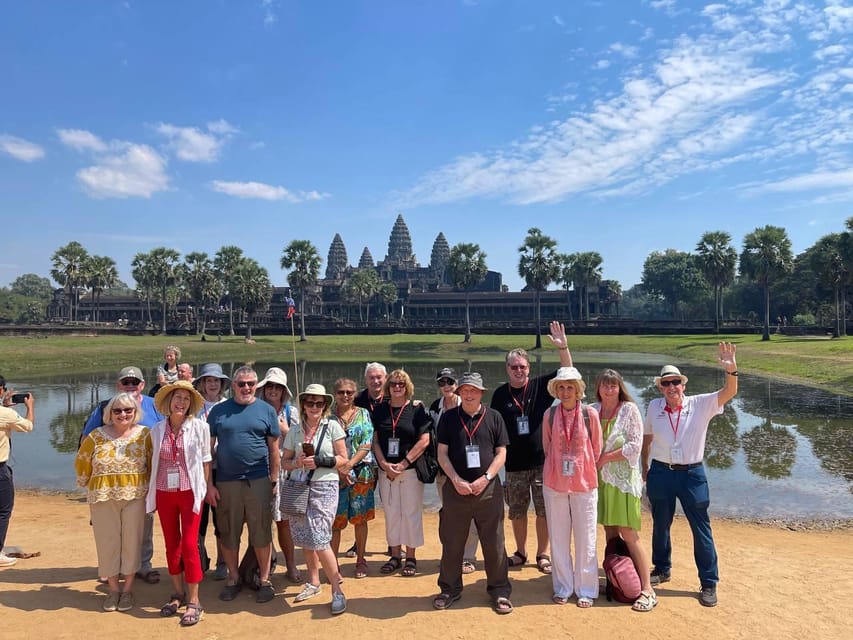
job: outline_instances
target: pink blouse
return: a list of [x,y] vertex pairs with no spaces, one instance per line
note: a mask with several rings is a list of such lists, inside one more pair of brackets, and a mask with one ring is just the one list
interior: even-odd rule
[[[544,485],[555,491],[565,493],[581,493],[590,491],[598,487],[598,477],[596,463],[602,451],[602,431],[598,411],[587,405],[588,419],[588,430],[584,423],[580,405],[570,410],[565,410],[558,404],[544,412],[542,435],[545,457],[543,479]],[[566,475],[563,470],[566,466],[570,467],[571,475]]]

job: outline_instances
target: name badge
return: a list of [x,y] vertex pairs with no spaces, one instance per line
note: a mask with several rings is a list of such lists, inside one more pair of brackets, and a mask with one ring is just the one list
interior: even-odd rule
[[466,445],[465,449],[466,455],[467,468],[472,469],[480,467],[480,454],[478,445]]
[[179,489],[180,485],[180,477],[179,470],[171,466],[167,471],[167,488],[171,490]]
[[400,453],[400,438],[388,438],[388,457],[399,457]]
[[682,449],[680,444],[672,445],[670,457],[671,459],[671,464],[684,464],[684,458]]
[[519,435],[529,435],[530,433],[529,420],[527,416],[519,416],[517,419],[517,431]]
[[568,457],[562,457],[562,475],[568,477],[574,476],[575,471],[575,460]]

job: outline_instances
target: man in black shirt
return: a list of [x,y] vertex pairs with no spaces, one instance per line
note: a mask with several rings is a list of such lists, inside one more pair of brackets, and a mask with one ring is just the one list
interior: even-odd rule
[[387,375],[386,367],[380,363],[376,362],[371,362],[366,365],[364,376],[366,387],[356,397],[354,401],[355,406],[365,408],[372,415],[376,407],[385,400],[383,390]]
[[[509,352],[506,357],[506,368],[509,382],[495,389],[490,406],[502,415],[509,435],[509,444],[506,463],[506,490],[509,513],[517,550],[508,558],[509,566],[521,566],[527,562],[526,546],[530,500],[532,496],[536,518],[537,552],[536,562],[540,572],[548,574],[552,571],[548,548],[549,541],[544,502],[542,494],[542,472],[544,461],[541,433],[542,416],[554,400],[547,391],[547,384],[556,374],[556,370],[546,375],[535,378],[529,378],[530,367],[527,352],[519,348]],[[572,366],[572,359],[568,348],[564,325],[553,320],[550,324],[550,342],[558,348],[561,367]]]
[[513,610],[509,597],[511,593],[503,532],[504,514],[503,489],[497,476],[505,461],[508,437],[504,422],[499,413],[482,405],[484,387],[481,374],[468,372],[462,375],[457,389],[462,405],[444,412],[437,429],[438,460],[448,479],[443,488],[439,530],[442,552],[438,582],[441,593],[432,601],[436,609],[446,609],[460,598],[463,586],[462,565],[465,544],[471,521],[476,525],[483,551],[488,593],[492,597],[494,610],[501,615]]

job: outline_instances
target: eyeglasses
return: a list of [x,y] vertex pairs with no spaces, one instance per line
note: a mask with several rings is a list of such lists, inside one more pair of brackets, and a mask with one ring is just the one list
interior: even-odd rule
[[137,410],[133,407],[127,407],[123,408],[113,408],[111,412],[113,415],[130,414],[134,413]]
[[257,384],[257,380],[249,381],[242,380],[236,382],[236,385],[240,388],[253,387]]
[[139,385],[142,381],[140,379],[134,378],[125,378],[121,380],[120,381],[121,384],[127,386],[135,386]]
[[303,400],[302,405],[307,408],[320,408],[325,406],[326,402],[325,400],[318,400],[314,401],[310,400]]
[[661,380],[659,384],[663,387],[676,386],[683,384],[681,379],[670,379],[668,380]]
[[356,392],[352,390],[338,390],[335,392],[337,396],[338,395],[353,396]]
[[508,365],[509,368],[514,371],[520,371],[524,370],[528,368],[528,365]]
[[404,388],[406,387],[406,383],[402,381],[397,381],[389,383],[389,387],[396,388]]
[[455,384],[457,383],[453,380],[448,378],[442,378],[437,381],[437,383],[439,387],[456,385]]

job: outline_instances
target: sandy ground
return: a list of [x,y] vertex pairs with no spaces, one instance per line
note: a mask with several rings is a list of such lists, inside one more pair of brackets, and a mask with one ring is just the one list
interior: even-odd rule
[[[517,638],[563,637],[648,639],[699,636],[710,638],[814,638],[824,640],[849,636],[848,611],[853,584],[853,530],[797,531],[721,520],[714,524],[721,567],[718,608],[704,609],[695,597],[698,584],[692,558],[690,534],[683,517],[673,527],[675,549],[673,579],[658,590],[659,606],[651,613],[634,613],[629,606],[608,603],[603,596],[588,610],[551,604],[551,580],[529,565],[512,571],[514,613],[501,617],[490,610],[482,568],[466,578],[463,598],[447,611],[433,611],[440,548],[437,539],[437,514],[425,514],[426,545],[418,553],[420,575],[412,578],[379,575],[385,547],[381,513],[372,525],[369,541],[370,577],[360,580],[353,579],[354,559],[341,559],[349,611],[333,618],[329,611],[330,592],[326,584],[321,595],[300,605],[292,602],[300,586],[288,583],[281,569],[272,577],[277,596],[270,604],[255,604],[253,591],[244,590],[234,602],[222,603],[216,597],[223,583],[205,579],[200,589],[206,617],[195,628],[180,628],[177,618],[159,618],[159,608],[171,591],[163,563],[159,522],[155,527],[155,562],[165,578],[158,585],[136,584],[137,607],[125,614],[100,611],[105,587],[96,584],[96,559],[87,506],[78,495],[51,495],[19,492],[7,543],[41,555],[0,571],[0,638],[132,638],[173,637],[220,639],[267,637],[273,633],[289,637],[367,637],[379,634],[402,638]],[[344,532],[344,544],[351,542],[351,533]],[[646,543],[650,526],[644,522]]]

